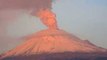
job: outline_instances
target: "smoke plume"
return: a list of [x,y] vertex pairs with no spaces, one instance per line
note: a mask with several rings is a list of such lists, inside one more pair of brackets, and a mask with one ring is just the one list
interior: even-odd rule
[[22,13],[29,13],[30,10],[30,14],[34,14],[33,15],[38,13],[36,12],[38,12],[42,9],[47,9],[51,10],[52,6],[52,0],[0,0],[0,43],[1,41],[0,45],[3,41],[2,41],[4,38],[4,41],[7,41],[6,36],[8,38],[6,31],[6,29],[9,23],[10,24],[14,22],[12,21],[16,21],[19,17],[20,16],[24,14]]
[[26,12],[32,11],[29,13],[34,14],[36,14],[39,10],[44,9],[51,9],[52,7],[52,0],[0,0],[0,24],[2,24],[0,28],[0,32],[6,31],[5,30],[7,23],[11,23],[16,20],[17,20],[18,16],[22,16],[20,15],[23,14],[24,11],[28,11]]
[[57,26],[56,17],[55,13],[54,13],[49,9],[41,9],[38,13],[37,15],[40,19],[44,25],[45,25],[50,29],[57,29],[58,27]]
[[52,0],[0,0],[0,10],[5,9],[29,9],[27,10],[32,9],[34,10],[32,11],[36,11],[36,12],[40,10],[42,8],[46,8],[51,9],[52,4]]

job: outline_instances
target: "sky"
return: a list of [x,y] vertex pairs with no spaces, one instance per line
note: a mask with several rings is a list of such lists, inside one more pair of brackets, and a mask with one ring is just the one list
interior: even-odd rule
[[[98,46],[102,47],[107,48],[107,16],[107,0],[60,0],[53,2],[52,11],[56,13],[57,19],[58,24],[59,28],[64,30],[75,35],[84,40],[88,40],[93,43],[97,45]],[[37,17],[33,16],[30,14],[32,10],[28,9],[30,10],[23,9],[19,8],[21,9],[0,9],[0,16],[3,18],[0,18],[0,53],[11,49],[22,43],[25,40],[21,39],[21,38],[29,35],[33,33],[41,30],[46,28],[40,21]],[[31,9],[33,8],[32,6]]]

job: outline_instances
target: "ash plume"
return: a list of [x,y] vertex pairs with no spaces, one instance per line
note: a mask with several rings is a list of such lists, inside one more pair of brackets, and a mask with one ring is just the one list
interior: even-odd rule
[[54,14],[50,9],[41,9],[37,14],[37,15],[40,19],[44,25],[45,25],[50,29],[58,29],[56,18],[55,12]]
[[17,20],[18,16],[24,13],[22,12],[24,11],[28,11],[26,12],[32,11],[29,13],[33,14],[37,13],[40,9],[51,9],[52,7],[52,1],[54,0],[0,0],[0,24],[2,23],[4,25],[1,25],[2,27],[0,27],[0,29],[4,30],[3,29],[5,28],[1,28],[3,27],[7,27],[6,26],[9,21],[9,24],[16,20]]
[[[17,17],[13,17],[17,15],[18,18],[18,14],[19,15],[21,10],[29,12],[29,10],[31,14],[35,14],[36,13],[41,9],[51,9],[52,7],[52,0],[0,0],[0,22],[4,21],[2,22],[7,21],[12,21],[17,19],[13,19],[14,18],[15,18]],[[8,20],[6,18],[9,16]],[[10,16],[11,17],[13,18],[11,19]],[[23,13],[22,11],[21,14]]]
[[46,8],[51,9],[52,4],[52,0],[0,0],[0,10],[5,9],[29,9],[27,10],[32,9],[35,11],[37,11],[42,8]]
[[[29,13],[29,10],[31,15],[32,13],[32,15],[36,13],[41,9],[51,9],[52,8],[52,4],[53,0],[0,0],[0,34],[1,32],[0,36],[0,40],[5,39],[3,37],[7,38],[6,37],[8,38],[7,35],[6,31],[7,33],[6,29],[9,23],[10,24],[15,22],[13,21],[15,21],[19,18],[21,18],[19,16],[23,15],[25,13]],[[0,45],[2,43],[1,41]]]

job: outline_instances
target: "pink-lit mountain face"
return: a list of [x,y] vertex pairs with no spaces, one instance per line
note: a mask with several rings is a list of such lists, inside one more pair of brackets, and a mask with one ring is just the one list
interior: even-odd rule
[[26,56],[35,54],[50,53],[58,53],[71,52],[76,53],[74,52],[87,53],[104,52],[107,52],[107,51],[106,49],[100,48],[90,43],[87,43],[87,41],[84,41],[73,35],[62,30],[56,29],[51,29],[53,30],[49,29],[46,29],[48,30],[43,30],[33,34],[31,36],[27,37],[26,43],[25,41],[22,45],[21,45],[12,50],[9,51],[3,54],[2,54],[1,58],[9,57],[14,56],[26,55]]
[[[103,48],[98,47],[88,41],[84,41],[77,37],[73,35],[58,28],[56,18],[55,12],[54,14],[51,10],[51,7],[52,3],[51,5],[52,0],[34,0],[34,1],[32,0],[32,3],[29,4],[29,1],[31,0],[27,1],[27,0],[23,3],[20,4],[21,0],[16,0],[18,1],[12,1],[16,4],[14,4],[7,6],[6,4],[5,9],[6,7],[11,8],[34,8],[35,6],[35,12],[36,13],[32,12],[33,14],[31,15],[34,15],[40,19],[43,24],[47,26],[48,29],[40,31],[31,35],[27,37],[26,38],[26,42],[24,42],[19,46],[1,55],[0,56],[0,60],[82,60],[84,59],[80,59],[83,58],[85,59],[83,60],[89,60],[89,58],[98,56],[99,57],[101,55],[101,57],[104,56],[103,59],[107,60],[107,55],[103,55],[102,54],[103,53],[107,53],[107,50]],[[97,55],[96,53],[101,53]],[[88,57],[87,59],[84,58]],[[10,2],[9,0],[8,4]],[[99,59],[102,60],[102,58]],[[49,59],[44,59],[47,58]],[[95,57],[94,59],[96,60]],[[106,56],[106,58],[104,57]],[[92,60],[91,58],[90,60]],[[78,58],[79,56],[79,59]],[[53,58],[55,59],[52,59]],[[56,59],[57,58],[59,59]]]

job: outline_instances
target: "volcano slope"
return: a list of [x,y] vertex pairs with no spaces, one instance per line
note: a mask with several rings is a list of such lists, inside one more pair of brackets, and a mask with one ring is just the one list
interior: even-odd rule
[[75,36],[74,35],[59,29],[45,29],[47,30],[43,30],[33,34],[32,35],[27,37],[26,42],[25,42],[21,45],[1,55],[0,59],[3,60],[84,60],[82,59],[87,60],[100,60],[98,59],[102,60],[101,59],[105,60],[103,59],[107,60],[107,50],[103,48],[98,47],[91,43],[86,41],[82,40],[79,38]]

